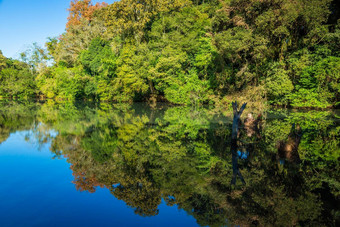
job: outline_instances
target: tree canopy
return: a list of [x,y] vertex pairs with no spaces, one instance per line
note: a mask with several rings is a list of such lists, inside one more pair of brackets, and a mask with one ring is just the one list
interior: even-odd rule
[[[339,51],[340,35],[339,3],[334,0],[291,1],[287,0],[254,0],[250,1],[238,0],[187,0],[183,1],[171,0],[121,0],[111,4],[101,3],[94,4],[89,0],[76,0],[70,2],[69,15],[65,33],[57,38],[50,38],[46,45],[46,57],[55,61],[43,68],[34,62],[45,59],[32,54],[26,62],[33,62],[34,74],[32,83],[36,85],[35,94],[41,98],[68,99],[94,99],[104,101],[126,102],[141,101],[167,101],[171,103],[188,105],[205,104],[220,104],[232,99],[246,98],[255,102],[281,106],[326,108],[339,105]],[[63,83],[58,82],[60,75],[67,78],[68,87],[64,91]],[[0,71],[6,65],[0,63]]]

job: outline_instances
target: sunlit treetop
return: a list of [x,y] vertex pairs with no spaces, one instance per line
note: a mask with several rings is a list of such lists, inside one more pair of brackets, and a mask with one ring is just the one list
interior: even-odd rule
[[109,5],[105,13],[106,21],[106,25],[108,28],[109,32],[115,35],[119,34],[125,37],[127,36],[134,35],[137,39],[143,37],[143,30],[153,17],[158,14],[163,12],[167,12],[180,9],[191,4],[191,0],[143,0],[139,1],[133,0],[121,0]]
[[69,13],[68,21],[66,25],[67,30],[70,26],[77,25],[81,24],[81,19],[85,19],[89,21],[91,21],[92,18],[95,11],[99,9],[108,5],[108,4],[104,2],[100,3],[96,3],[94,6],[91,0],[72,0],[70,4],[70,8],[68,9]]
[[3,54],[1,50],[0,51],[0,72],[1,70],[1,69],[5,67],[6,65],[6,60],[7,60],[5,56],[3,56]]

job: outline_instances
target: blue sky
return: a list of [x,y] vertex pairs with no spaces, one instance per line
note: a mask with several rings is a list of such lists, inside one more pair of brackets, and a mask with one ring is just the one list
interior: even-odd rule
[[[72,0],[0,0],[0,49],[6,57],[18,58],[20,52],[23,52],[28,46],[34,42],[36,42],[43,46],[47,37],[54,37],[64,33],[68,14],[67,10],[71,1]],[[102,2],[105,0],[93,0],[92,3]],[[114,0],[108,0],[107,3],[112,3]]]

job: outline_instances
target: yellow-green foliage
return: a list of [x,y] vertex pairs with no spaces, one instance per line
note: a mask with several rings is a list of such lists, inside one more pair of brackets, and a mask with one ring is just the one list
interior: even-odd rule
[[[93,99],[107,101],[124,102],[162,100],[177,104],[192,105],[213,103],[218,104],[231,97],[236,97],[240,94],[253,100],[262,100],[270,104],[283,106],[324,108],[335,106],[339,103],[339,51],[340,35],[339,4],[334,0],[274,0],[251,1],[237,0],[224,1],[212,0],[120,0],[110,4],[94,8],[90,0],[83,3],[84,12],[71,12],[71,18],[77,13],[76,23],[69,21],[66,32],[58,38],[50,38],[46,44],[48,52],[34,44],[29,51],[22,54],[23,61],[33,66],[31,72],[37,74],[36,78],[38,89],[34,92],[42,98],[74,99]],[[0,70],[6,67],[6,61],[0,54]],[[253,97],[253,90],[262,90]],[[85,15],[88,10],[92,15]]]

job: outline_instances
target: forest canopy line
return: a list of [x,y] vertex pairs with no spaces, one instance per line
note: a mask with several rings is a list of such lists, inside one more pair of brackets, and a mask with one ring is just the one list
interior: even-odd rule
[[21,54],[22,61],[8,59],[0,53],[0,98],[27,99],[37,97],[44,99],[71,100],[81,99],[120,102],[147,101],[167,101],[174,104],[215,104],[227,102],[233,98],[245,97],[249,100],[284,106],[325,108],[339,105],[340,82],[340,3],[335,0],[154,0],[120,0],[112,4],[102,3],[93,4],[90,0],[73,0],[70,4],[68,21],[65,32],[59,38],[49,38],[45,49],[35,44],[28,50]]

